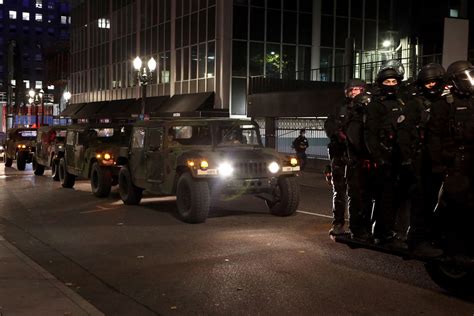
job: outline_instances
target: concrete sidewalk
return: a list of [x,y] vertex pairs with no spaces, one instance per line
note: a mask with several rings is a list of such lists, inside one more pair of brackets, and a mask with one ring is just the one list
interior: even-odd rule
[[0,315],[104,315],[102,313],[72,290],[58,280],[37,264],[23,254],[0,235]]

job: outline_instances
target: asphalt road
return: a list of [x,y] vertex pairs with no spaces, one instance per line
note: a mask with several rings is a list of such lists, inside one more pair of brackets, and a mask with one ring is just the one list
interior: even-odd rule
[[474,315],[474,302],[453,297],[436,286],[428,277],[421,263],[365,250],[351,250],[346,246],[332,242],[327,233],[330,226],[330,191],[320,177],[304,176],[302,183],[310,184],[301,187],[301,201],[298,214],[288,218],[280,218],[269,215],[262,200],[246,197],[228,197],[226,201],[214,201],[210,218],[204,224],[192,225],[183,223],[177,218],[173,199],[146,198],[140,206],[123,206],[115,190],[109,198],[99,199],[92,197],[88,181],[78,181],[74,189],[64,189],[49,177],[49,172],[44,176],[36,177],[32,174],[30,165],[24,173],[12,168],[5,168],[0,164],[0,233],[11,243],[107,315],[349,315]]

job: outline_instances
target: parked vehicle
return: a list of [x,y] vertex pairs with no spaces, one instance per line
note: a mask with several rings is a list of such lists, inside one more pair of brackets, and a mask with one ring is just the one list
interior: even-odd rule
[[61,183],[64,188],[72,188],[75,183],[76,177],[90,179],[92,192],[96,197],[105,197],[109,195],[112,186],[118,184],[118,175],[123,159],[119,158],[127,156],[131,126],[127,124],[109,123],[92,123],[83,125],[73,125],[67,127],[66,139],[64,156],[59,160],[59,176]]
[[235,195],[252,194],[265,200],[271,213],[280,216],[289,216],[296,211],[299,201],[299,192],[295,176],[300,171],[296,158],[277,153],[274,149],[264,148],[261,141],[258,125],[253,121],[224,118],[196,118],[192,119],[170,118],[136,122],[133,128],[130,149],[119,175],[119,189],[121,198],[125,204],[139,204],[144,190],[159,195],[176,195],[178,212],[183,221],[191,223],[202,223],[208,218],[211,196],[220,194]]
[[44,126],[38,129],[36,145],[36,149],[33,161],[34,175],[43,175],[46,168],[51,168],[52,172],[52,176],[55,181],[59,181],[59,175],[58,168],[60,159],[64,157],[66,130],[66,126]]
[[36,138],[37,134],[37,130],[34,128],[13,128],[8,131],[7,137],[5,145],[5,167],[11,167],[15,159],[17,163],[17,169],[21,171],[25,170],[27,163],[31,163],[33,160],[33,155],[35,151]]

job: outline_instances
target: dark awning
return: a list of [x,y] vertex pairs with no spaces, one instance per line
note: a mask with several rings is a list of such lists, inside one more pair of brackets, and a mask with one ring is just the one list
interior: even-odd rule
[[165,102],[157,110],[150,112],[158,115],[161,113],[186,113],[198,111],[206,111],[213,110],[214,106],[214,92],[207,92],[205,93],[186,94],[180,95],[175,95]]
[[71,116],[72,118],[83,119],[97,118],[99,113],[102,109],[108,102],[109,101],[102,101],[104,102],[100,102],[88,103],[80,110],[73,116]]
[[69,104],[66,108],[65,110],[60,113],[60,116],[67,117],[72,117],[78,112],[85,106],[85,103],[78,103],[76,104]]

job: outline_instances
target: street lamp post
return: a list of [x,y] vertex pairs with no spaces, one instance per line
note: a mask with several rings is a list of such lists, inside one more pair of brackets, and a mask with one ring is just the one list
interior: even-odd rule
[[43,99],[44,91],[42,88],[37,94],[34,89],[30,89],[28,93],[29,99],[29,103],[33,106],[35,106],[36,126],[37,128],[40,127],[39,118],[39,111],[38,109],[40,105],[42,108],[42,114],[41,125],[43,125],[44,121],[44,106]]
[[152,56],[148,61],[147,66],[142,66],[142,60],[137,56],[133,61],[133,66],[137,73],[137,78],[139,83],[142,87],[141,113],[141,118],[144,119],[145,115],[146,98],[147,88],[148,83],[152,81],[152,74],[155,70],[157,65],[156,61]]

